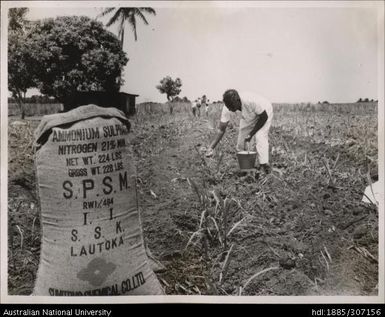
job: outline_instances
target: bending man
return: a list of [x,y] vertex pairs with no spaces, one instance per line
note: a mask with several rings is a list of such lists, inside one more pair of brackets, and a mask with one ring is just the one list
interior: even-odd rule
[[271,125],[273,114],[273,110],[271,102],[264,97],[249,93],[244,93],[238,94],[237,90],[231,89],[224,92],[223,99],[224,104],[222,111],[218,132],[207,151],[206,156],[212,156],[213,151],[224,135],[228,124],[230,120],[232,112],[241,111],[242,116],[240,121],[237,145],[237,151],[241,151],[245,150],[245,144],[251,141],[254,136],[255,139],[257,155],[260,166],[264,171],[266,173],[270,173],[271,169],[269,163],[269,150],[268,133]]

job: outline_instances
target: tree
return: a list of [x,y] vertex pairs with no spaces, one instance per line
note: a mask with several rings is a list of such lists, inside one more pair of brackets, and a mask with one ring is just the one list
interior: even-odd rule
[[121,73],[123,68],[128,62],[126,55],[122,50],[119,41],[115,35],[104,29],[102,23],[83,16],[64,16],[59,18],[39,21],[32,27],[25,41],[25,45],[28,49],[28,53],[25,59],[33,68],[31,71],[38,88],[42,94],[54,97],[60,102],[65,102],[70,95],[77,91],[118,91],[122,84]]
[[28,8],[24,7],[20,8],[10,8],[8,13],[9,23],[9,30],[10,30],[18,32],[23,32],[26,27],[28,24],[28,22],[25,17],[29,10]]
[[28,89],[35,86],[30,70],[31,66],[27,63],[25,58],[26,48],[23,44],[23,34],[15,32],[9,32],[8,43],[8,88],[16,102],[20,110],[22,120],[25,116],[24,101],[25,95]]
[[21,120],[25,118],[24,100],[27,89],[34,87],[35,85],[33,78],[31,75],[31,66],[25,58],[28,49],[25,45],[25,34],[28,23],[24,16],[28,13],[28,8],[10,8],[8,14],[9,18],[8,33],[8,88],[16,102],[20,110],[21,116]]
[[113,15],[107,23],[106,26],[108,27],[117,22],[119,23],[119,27],[118,36],[120,40],[121,45],[123,48],[125,25],[127,24],[133,29],[135,41],[137,41],[137,36],[136,17],[140,18],[144,23],[146,25],[148,25],[148,22],[144,14],[156,15],[156,11],[152,8],[146,7],[121,7],[119,8],[111,7],[103,10],[103,12],[98,16],[104,16],[111,13],[115,11]]
[[160,79],[160,84],[155,87],[163,94],[166,94],[167,98],[168,102],[169,101],[174,97],[178,95],[181,91],[182,82],[180,78],[176,78],[174,81],[169,75],[161,80]]

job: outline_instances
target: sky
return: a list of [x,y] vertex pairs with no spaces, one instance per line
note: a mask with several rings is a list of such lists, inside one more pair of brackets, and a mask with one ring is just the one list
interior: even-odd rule
[[[191,100],[206,94],[211,101],[221,100],[223,92],[230,88],[258,93],[268,98],[273,102],[316,102],[326,100],[330,102],[353,102],[361,98],[378,99],[377,84],[377,15],[379,11],[379,3],[368,2],[364,5],[358,5],[348,6],[349,2],[335,6],[326,5],[309,6],[307,1],[294,5],[263,5],[259,3],[203,2],[194,3],[173,1],[165,3],[152,2],[147,5],[156,9],[156,16],[147,16],[149,25],[145,25],[139,20],[137,26],[138,39],[135,43],[133,34],[128,26],[125,32],[124,50],[130,60],[124,70],[125,83],[120,91],[139,94],[138,102],[148,101],[165,102],[166,98],[155,87],[164,76],[178,77],[183,81],[181,97],[187,96]],[[109,2],[90,2],[98,7],[90,7],[90,3],[61,1],[54,4],[31,2],[27,18],[32,20],[63,15],[86,15],[94,18],[100,13],[103,6],[114,6]],[[116,6],[135,6],[129,2],[118,2]],[[117,35],[117,26],[111,26],[109,30]],[[105,23],[108,17],[98,19]]]

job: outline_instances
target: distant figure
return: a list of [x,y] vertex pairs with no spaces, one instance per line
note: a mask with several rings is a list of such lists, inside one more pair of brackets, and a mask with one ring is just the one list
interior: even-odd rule
[[245,150],[246,145],[255,136],[257,156],[259,161],[260,166],[267,175],[271,170],[269,163],[269,149],[268,134],[271,124],[273,116],[273,110],[271,102],[261,96],[249,93],[244,93],[238,94],[237,90],[231,89],[224,92],[223,99],[224,104],[222,111],[219,128],[216,136],[210,145],[206,153],[208,157],[213,156],[213,151],[222,138],[225,132],[231,116],[231,112],[241,111],[242,115],[240,122],[237,146],[237,151],[241,151]]
[[200,114],[201,102],[201,98],[198,98],[197,101],[197,105],[196,103],[197,107],[197,114],[199,118],[200,116],[201,112]]
[[209,114],[209,102],[210,102],[208,98],[207,101],[205,108],[205,111],[207,118]]
[[194,116],[195,117],[196,117],[197,107],[198,100],[196,98],[196,100],[192,102],[192,112]]
[[173,100],[169,100],[168,102],[167,100],[167,103],[169,107],[169,112],[171,116],[173,112]]
[[201,104],[203,108],[204,107],[206,115],[207,117],[208,113],[208,103],[206,95],[203,95],[201,100]]

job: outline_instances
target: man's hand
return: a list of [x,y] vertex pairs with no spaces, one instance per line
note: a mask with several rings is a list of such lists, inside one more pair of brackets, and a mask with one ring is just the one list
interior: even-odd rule
[[211,147],[205,148],[207,147],[203,146],[199,148],[199,152],[203,155],[203,153],[206,157],[210,157],[213,156],[213,149]]
[[207,149],[207,150],[205,154],[206,157],[212,157],[214,153],[212,148],[211,148]]
[[251,141],[252,137],[251,135],[247,135],[245,139],[244,140],[245,143],[249,143]]

